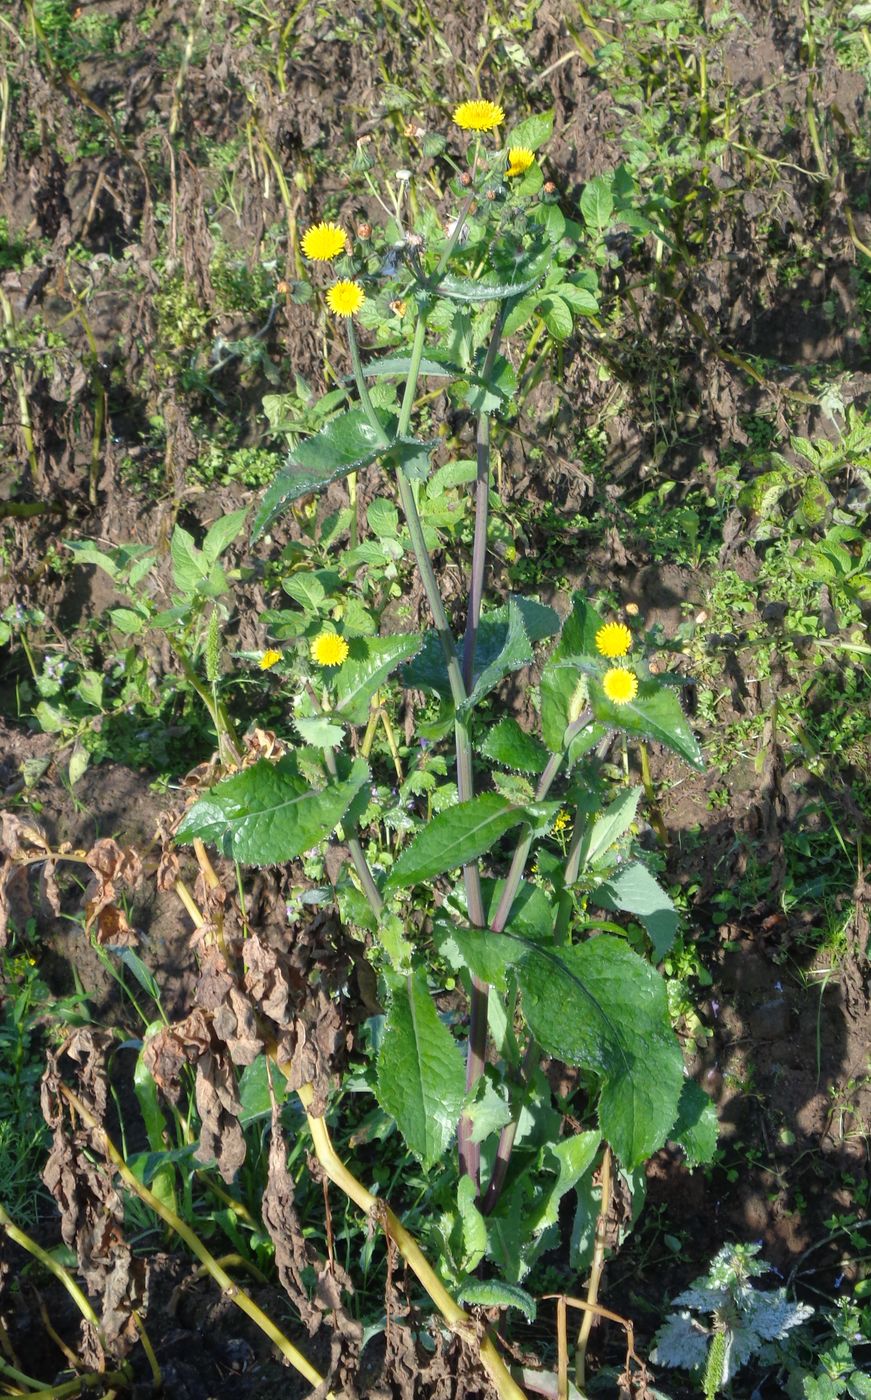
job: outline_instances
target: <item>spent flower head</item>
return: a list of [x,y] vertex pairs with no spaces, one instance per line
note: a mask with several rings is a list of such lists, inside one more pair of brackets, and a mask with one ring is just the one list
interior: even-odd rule
[[525,173],[533,163],[535,158],[532,150],[524,147],[511,147],[508,152],[508,167],[506,173],[507,177],[511,178],[519,176]]
[[638,690],[638,681],[636,675],[626,667],[612,667],[607,670],[602,679],[603,691],[610,702],[618,706],[628,703],[634,699]]
[[302,237],[301,245],[304,255],[311,260],[329,262],[339,256],[345,249],[346,239],[345,231],[333,222],[323,222],[309,228]]
[[334,314],[343,317],[351,317],[359,311],[366,299],[364,290],[358,282],[351,280],[340,280],[333,284],[327,291],[327,302],[330,309]]
[[620,658],[628,653],[632,644],[632,635],[629,629],[625,624],[617,622],[609,622],[601,627],[595,634],[595,645],[600,654],[609,659]]
[[504,121],[505,116],[504,109],[499,105],[487,100],[473,100],[459,104],[453,112],[452,119],[462,130],[487,131],[494,129]]
[[333,667],[340,666],[346,659],[349,653],[349,647],[347,642],[344,638],[333,632],[325,632],[318,635],[311,644],[311,658],[317,664],[323,667]]

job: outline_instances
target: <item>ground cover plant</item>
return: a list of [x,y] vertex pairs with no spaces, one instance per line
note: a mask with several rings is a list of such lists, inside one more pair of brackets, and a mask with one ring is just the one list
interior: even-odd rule
[[337,1394],[867,1394],[868,682],[865,91],[871,60],[863,6],[698,10],[686,4],[436,8],[319,6],[62,9],[33,0],[2,23],[3,423],[8,453],[2,609],[4,785],[0,1370],[7,1393]]

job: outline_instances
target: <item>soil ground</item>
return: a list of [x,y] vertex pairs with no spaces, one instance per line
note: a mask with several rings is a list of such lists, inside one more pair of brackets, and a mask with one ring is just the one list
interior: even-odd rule
[[[711,79],[746,115],[743,133],[772,163],[750,188],[738,149],[699,180],[713,217],[674,285],[641,294],[619,336],[594,348],[584,330],[561,351],[556,372],[529,395],[523,427],[500,442],[505,507],[525,502],[526,553],[555,561],[555,579],[538,582],[542,599],[606,590],[674,638],[726,568],[749,585],[753,606],[708,644],[708,683],[720,696],[716,712],[693,719],[706,746],[723,726],[760,720],[745,748],[697,777],[653,751],[669,882],[686,890],[688,929],[705,947],[701,1015],[707,1030],[690,1068],[718,1104],[722,1146],[715,1168],[690,1174],[669,1150],[650,1163],[646,1223],[607,1269],[601,1301],[646,1325],[727,1239],[762,1240],[765,1258],[817,1300],[834,1298],[854,1269],[829,1223],[835,1215],[867,1218],[871,1115],[868,887],[861,870],[828,910],[845,931],[836,961],[818,939],[821,906],[784,906],[788,843],[829,816],[853,848],[867,830],[871,751],[867,728],[852,762],[823,774],[770,720],[775,700],[809,685],[812,648],[784,644],[779,673],[757,676],[759,643],[776,648],[784,616],[760,579],[763,557],[746,515],[733,509],[720,520],[720,548],[697,562],[671,563],[634,509],[642,490],[673,481],[672,504],[715,485],[761,417],[803,436],[832,435],[817,390],[837,373],[847,401],[865,410],[871,373],[856,252],[843,211],[854,208],[859,240],[871,241],[865,173],[844,154],[843,132],[867,132],[865,77],[843,69],[824,47],[814,71],[817,108],[837,113],[829,153],[837,180],[811,179],[815,155],[802,112],[809,86],[799,5],[746,3],[743,20],[718,47]],[[394,132],[423,112],[435,127],[482,58],[477,36],[493,31],[489,6],[433,4],[431,28],[414,12],[406,26],[386,23],[387,9],[346,4],[301,6],[279,83],[270,65],[271,37],[238,7],[95,0],[86,16],[112,37],[102,54],[84,46],[74,74],[41,46],[5,39],[14,84],[3,148],[0,215],[34,255],[4,263],[0,283],[17,325],[33,328],[32,353],[21,358],[35,441],[28,467],[12,355],[6,355],[2,432],[8,465],[0,505],[5,528],[0,604],[40,610],[47,644],[56,647],[119,602],[100,571],[69,566],[62,540],[164,544],[175,520],[196,531],[260,493],[254,486],[205,482],[198,468],[210,435],[234,421],[234,449],[261,442],[262,369],[233,363],[211,375],[212,401],[178,387],[197,331],[168,333],[158,294],[177,271],[194,291],[210,336],[227,344],[262,328],[223,303],[213,282],[216,247],[242,249],[252,265],[273,247],[275,288],[297,277],[291,234],[336,197],[347,218],[367,205],[359,190],[342,206],[344,179],[329,156],[387,123]],[[3,654],[0,784],[11,810],[35,812],[53,844],[86,849],[100,836],[147,845],[169,800],[148,763],[93,763],[71,792],[59,745],[15,704],[28,663],[12,645]],[[505,104],[526,111],[528,72],[548,75],[538,95],[556,111],[548,168],[568,212],[587,179],[622,160],[621,117],[607,83],[575,44],[576,6],[544,0],[514,37],[527,65],[506,66],[504,42],[492,38],[482,62]],[[159,1261],[154,1288],[167,1302],[148,1322],[172,1397],[296,1395],[253,1331],[191,1281],[191,1267],[176,1256]],[[183,1012],[197,968],[186,917],[170,893],[137,896],[130,913],[170,1018]],[[129,1015],[79,925],[35,902],[43,974],[59,997],[80,980],[99,1020]],[[325,345],[315,309],[279,292],[262,342],[276,364],[321,385]],[[14,1346],[38,1375],[62,1368],[61,1355],[39,1342],[40,1318],[22,1298],[9,1322]],[[265,596],[254,564],[231,623],[238,649],[263,648]],[[254,112],[254,142],[273,150],[291,185],[283,206],[267,154],[248,160],[240,134]],[[601,468],[592,472],[579,441],[579,424],[598,424]],[[94,403],[103,387],[109,411],[93,461]],[[193,762],[206,757],[205,741],[189,729],[178,741]],[[156,691],[173,662],[156,649],[149,659]],[[12,27],[27,35],[27,6],[10,5]],[[81,902],[79,888],[62,888],[64,914]],[[608,1357],[617,1337],[601,1331],[595,1349]],[[236,140],[223,170],[213,156]],[[88,325],[77,315],[87,282]]]

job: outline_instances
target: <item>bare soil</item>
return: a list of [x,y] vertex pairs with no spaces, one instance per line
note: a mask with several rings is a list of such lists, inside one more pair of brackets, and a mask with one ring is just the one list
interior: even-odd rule
[[[165,543],[174,520],[198,529],[258,494],[241,487],[204,488],[186,476],[211,428],[201,404],[173,390],[155,361],[155,293],[168,271],[178,266],[210,315],[210,333],[232,340],[253,329],[219,308],[209,272],[216,233],[207,215],[216,187],[207,151],[236,135],[250,103],[285,171],[312,175],[315,155],[340,149],[396,111],[378,69],[400,83],[418,67],[440,75],[446,95],[482,58],[475,42],[486,20],[483,0],[432,6],[451,58],[431,34],[387,29],[352,4],[306,7],[280,92],[252,46],[192,3],[147,7],[143,0],[94,0],[87,13],[121,23],[112,52],[83,66],[74,83],[28,54],[17,66],[0,201],[11,235],[44,240],[30,265],[0,272],[4,296],[51,354],[25,363],[38,469],[11,467],[0,491],[7,541],[0,579],[0,603],[42,608],[56,640],[118,602],[100,572],[57,566],[63,538]],[[564,520],[564,570],[574,587],[612,589],[671,637],[710,581],[702,571],[658,561],[625,513],[647,481],[674,479],[680,492],[713,481],[728,445],[747,442],[747,419],[765,409],[797,433],[829,431],[818,410],[797,400],[821,366],[852,372],[848,391],[864,405],[871,381],[844,207],[862,208],[866,175],[844,155],[836,188],[806,177],[815,157],[805,129],[790,119],[805,101],[798,6],[745,3],[748,25],[726,42],[720,59],[737,101],[750,107],[754,140],[777,164],[767,182],[743,191],[740,155],[701,191],[713,209],[707,238],[666,294],[639,298],[636,327],[603,351],[586,329],[564,350],[561,377],[533,392],[525,430],[501,442],[506,497],[557,503]],[[692,1176],[669,1150],[649,1165],[649,1205],[663,1232],[682,1238],[678,1254],[653,1243],[654,1268],[630,1247],[607,1269],[601,1302],[625,1314],[641,1296],[657,1307],[698,1273],[724,1239],[763,1240],[765,1257],[785,1275],[832,1299],[846,1270],[826,1220],[866,1206],[871,1108],[867,882],[857,878],[847,954],[829,977],[815,964],[803,924],[781,908],[785,836],[820,795],[853,838],[868,827],[845,772],[826,785],[784,754],[772,728],[761,751],[732,766],[724,801],[720,774],[693,775],[654,753],[671,880],[696,886],[690,909],[713,979],[701,1011],[713,1033],[690,1067],[719,1106],[722,1162]],[[26,795],[53,843],[86,850],[101,836],[147,847],[169,798],[152,790],[153,773],[107,762],[88,770],[71,797],[51,739],[18,717],[13,697],[24,663],[6,653],[0,733],[0,793],[12,807]],[[240,1315],[175,1254],[154,1260],[149,1328],[173,1400],[303,1394]],[[552,68],[540,97],[557,115],[549,165],[570,210],[586,180],[622,159],[612,95],[571,45],[576,6],[544,0],[523,43],[534,73]],[[236,211],[219,206],[220,235],[258,260],[269,226],[306,224],[341,183],[321,161],[316,184],[292,183],[292,209],[283,210],[272,179],[238,161]],[[172,894],[137,893],[129,913],[171,1019],[186,1011],[198,967],[187,918]],[[59,996],[81,979],[99,1020],[123,1024],[128,1011],[81,928],[36,902],[43,972]],[[265,342],[274,360],[319,384],[324,348],[314,312],[281,296]],[[722,681],[735,715],[766,713],[772,703],[737,635],[722,642]],[[7,1324],[28,1371],[48,1374],[64,1365],[23,1293]],[[269,386],[230,369],[215,376],[214,387],[250,442],[259,441],[259,397]],[[822,64],[821,105],[836,104],[846,131],[862,128],[867,103],[862,77]],[[711,934],[716,891],[740,886],[749,856],[771,867],[770,887]],[[187,148],[153,138],[168,131],[176,73],[159,60],[169,35],[179,48],[190,25],[199,47],[180,89],[177,115]],[[262,647],[264,594],[254,574],[231,625],[240,647]],[[578,418],[607,426],[607,489],[575,455]],[[743,520],[726,521],[721,562],[754,578],[759,557]],[[75,244],[89,257],[92,354],[64,260]],[[12,375],[0,382],[6,460],[26,462]],[[98,385],[109,394],[93,503],[87,487]],[[769,274],[770,249],[795,248],[798,276],[787,290]],[[598,376],[593,351],[604,353],[623,392],[616,417],[604,413],[611,386]],[[411,1380],[372,1373],[368,1393],[412,1395]],[[527,77],[500,73],[502,101],[523,107]],[[153,207],[172,201],[170,248],[159,248]],[[356,42],[334,37],[326,14],[361,29]],[[616,1332],[596,1332],[597,1358],[617,1355]],[[779,368],[761,384],[744,368],[756,356]],[[293,250],[286,239],[275,282],[295,277]],[[22,519],[3,508],[14,502],[38,503],[45,511]],[[43,775],[23,789],[22,762],[43,764]],[[592,534],[574,519],[599,512],[606,529]],[[61,887],[65,912],[80,904],[80,886]],[[533,521],[527,549],[533,554],[549,542]],[[273,1289],[268,1301],[289,1328],[291,1312]],[[147,422],[160,412],[166,441],[157,444]],[[155,688],[172,659],[154,652]],[[72,1338],[74,1320],[57,1300],[62,1332]],[[860,238],[871,241],[869,216],[857,214]],[[103,142],[82,140],[82,122],[102,133]],[[802,671],[783,672],[784,687],[801,686]],[[425,1394],[446,1394],[444,1374]],[[136,1394],[151,1393],[143,1371]],[[279,886],[262,896],[280,905]]]

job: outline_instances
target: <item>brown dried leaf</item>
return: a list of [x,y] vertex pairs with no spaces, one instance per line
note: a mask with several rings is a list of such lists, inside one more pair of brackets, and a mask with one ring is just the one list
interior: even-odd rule
[[[30,893],[28,868],[45,858],[45,871],[54,865],[50,860],[51,848],[42,830],[32,822],[25,822],[11,812],[0,812],[0,947],[6,946],[8,921],[13,915],[17,925],[23,927],[33,915],[33,906]],[[53,897],[56,888],[52,876],[46,875],[46,894],[54,909]]]
[[86,907],[86,928],[92,928],[96,922],[96,938],[99,945],[114,947],[136,947],[139,941],[137,933],[130,925],[123,911],[116,904],[110,904],[93,911],[89,903]]
[[[144,1310],[147,1299],[146,1261],[135,1258],[123,1235],[123,1206],[113,1184],[112,1170],[92,1160],[102,1154],[102,1133],[88,1128],[75,1116],[61,1092],[64,1071],[73,1065],[76,1095],[102,1125],[108,1095],[104,1055],[115,1042],[109,1033],[81,1027],[56,1052],[50,1052],[41,1090],[43,1114],[53,1130],[53,1143],[42,1179],[58,1205],[64,1242],[77,1252],[79,1268],[91,1296],[101,1300],[103,1338],[115,1354],[125,1355],[138,1338],[133,1311]],[[102,1351],[90,1328],[86,1328],[85,1360],[101,1365]]]
[[[115,941],[111,936],[113,928],[117,928],[119,946],[132,946],[138,940],[120,910],[116,910],[103,919],[104,911],[112,909],[115,903],[117,883],[133,888],[138,884],[142,875],[142,863],[137,853],[131,849],[124,850],[111,838],[102,838],[89,850],[85,858],[96,879],[96,889],[92,894],[90,886],[85,906],[86,912],[85,930],[89,933],[97,923],[99,941],[106,944]],[[101,929],[101,924],[105,924],[105,937]]]

